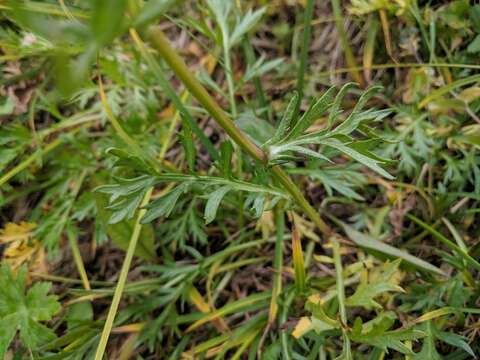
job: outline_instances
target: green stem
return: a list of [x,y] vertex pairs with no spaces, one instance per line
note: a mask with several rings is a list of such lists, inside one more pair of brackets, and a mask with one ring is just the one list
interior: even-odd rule
[[339,0],[331,0],[331,2],[335,19],[337,32],[341,42],[347,65],[349,68],[353,68],[350,73],[354,81],[355,81],[363,87],[364,81],[358,70],[354,69],[357,67],[354,55],[347,36],[344,26],[344,19],[341,8]]
[[140,53],[142,55],[149,65],[160,84],[160,85],[170,99],[177,110],[181,114],[182,118],[192,130],[214,160],[219,160],[220,158],[218,152],[212,143],[203,133],[194,120],[189,111],[184,104],[185,101],[178,97],[173,88],[172,88],[164,74],[162,69],[154,57],[150,54],[141,40],[136,30],[134,29],[130,29],[130,34]]
[[[297,81],[297,91],[299,95],[299,99],[303,99],[303,93],[305,78],[305,73],[307,64],[308,52],[310,44],[311,34],[311,24],[313,15],[314,1],[312,0],[307,0],[306,8],[304,18],[303,40],[302,45],[300,57],[300,63],[298,68]],[[295,110],[295,114],[294,119],[296,119],[300,109],[300,101],[299,101]]]
[[150,188],[145,195],[142,202],[137,216],[124,261],[121,270],[117,284],[105,323],[95,355],[95,360],[102,360],[113,324],[118,308],[126,282],[127,277],[134,254],[139,237],[142,226],[140,222],[141,218],[145,215],[147,209],[142,209],[149,203],[153,188]]
[[422,227],[429,232],[438,240],[465,259],[465,261],[478,271],[480,271],[480,263],[472,257],[460,247],[431,226],[414,216],[407,213],[407,217],[414,222]]
[[237,119],[237,111],[235,99],[235,89],[232,69],[231,62],[230,54],[228,44],[224,44],[224,63],[228,89],[231,114],[233,120]]
[[275,274],[274,274],[272,295],[268,322],[269,324],[273,323],[277,315],[278,309],[278,299],[281,293],[282,287],[283,254],[283,243],[285,232],[285,224],[283,204],[281,202],[275,206],[274,213],[276,229],[276,237],[274,255],[274,268]]
[[85,290],[91,290],[90,282],[89,281],[81,255],[76,235],[75,235],[70,227],[67,227],[67,235],[70,247],[72,252],[73,258],[83,286]]
[[333,248],[333,253],[336,276],[337,297],[339,305],[340,317],[343,325],[346,326],[347,322],[347,317],[345,303],[345,289],[343,277],[343,270],[340,253],[340,248],[337,240],[332,236],[331,240]]
[[0,178],[0,187],[7,182],[16,175],[26,168],[32,163],[39,158],[43,156],[53,150],[61,144],[63,140],[62,138],[58,138],[40,150],[35,152],[22,162],[13,168]]
[[[265,117],[268,121],[272,119],[271,109],[268,105],[261,83],[259,76],[254,76],[253,80],[256,91],[256,95],[258,100],[258,105],[265,113]],[[253,47],[247,35],[243,41],[243,48],[248,65],[252,66],[255,62],[255,55]]]
[[[149,41],[191,93],[232,139],[238,145],[254,159],[264,164],[268,163],[268,156],[235,126],[235,125],[227,116],[223,110],[193,75],[183,60],[170,45],[169,41],[161,30],[157,26],[149,29],[147,35]],[[278,166],[272,166],[271,171],[275,178],[280,182],[306,214],[325,235],[331,232],[329,227],[320,217],[316,210],[310,205],[301,192],[283,170]]]

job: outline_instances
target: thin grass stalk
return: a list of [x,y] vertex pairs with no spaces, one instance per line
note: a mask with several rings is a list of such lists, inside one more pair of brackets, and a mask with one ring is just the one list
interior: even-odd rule
[[335,237],[332,237],[331,240],[335,269],[336,277],[337,297],[339,305],[340,318],[343,325],[347,325],[347,318],[345,302],[345,289],[343,275],[343,268],[341,260],[340,249],[339,243]]
[[385,63],[383,64],[373,64],[365,66],[346,67],[342,68],[338,68],[334,70],[325,71],[316,73],[315,76],[316,78],[325,76],[342,74],[346,73],[350,73],[353,71],[362,71],[366,69],[377,70],[403,68],[414,68],[427,67],[429,66],[435,68],[449,68],[472,69],[480,70],[480,65],[471,64],[453,63],[437,63],[433,64],[425,63]]
[[330,239],[332,246],[334,262],[336,277],[336,283],[337,297],[339,308],[340,318],[342,325],[342,335],[344,343],[344,348],[342,352],[344,354],[349,354],[351,350],[350,349],[350,341],[347,332],[347,315],[345,301],[345,286],[343,276],[343,269],[340,252],[340,247],[337,239],[333,235]]
[[[258,104],[261,109],[265,111],[265,119],[271,121],[272,119],[272,115],[270,107],[268,105],[266,97],[259,77],[255,76],[253,79],[253,84],[254,82],[256,96],[258,100]],[[247,35],[243,40],[242,44],[246,60],[248,65],[253,65],[255,62],[255,55],[253,47]]]
[[[210,114],[216,121],[232,139],[235,143],[256,160],[265,164],[268,162],[268,156],[245,135],[236,126],[227,116],[223,110],[194,76],[191,75],[191,72],[183,60],[170,45],[169,41],[159,27],[153,27],[148,30],[147,35],[148,40],[151,44],[159,53],[177,76],[197,100]],[[278,166],[272,166],[271,171],[274,176],[290,194],[295,201],[308,217],[313,221],[323,234],[329,234],[331,231],[329,227],[320,217],[317,211],[310,205],[301,192],[284,171]]]
[[462,257],[467,263],[478,271],[480,271],[480,263],[471,256],[466,252],[459,246],[447,238],[442,234],[431,226],[414,216],[407,213],[407,217],[414,222],[419,225],[426,230],[431,234],[438,240]]
[[[67,235],[69,243],[77,270],[82,281],[83,287],[87,290],[91,290],[91,287],[89,281],[81,255],[77,239],[71,228],[67,225]],[[65,212],[64,216],[66,219],[69,215],[74,203],[74,201],[78,195],[84,180],[88,172],[83,171],[78,180],[74,189],[71,202],[69,209]]]
[[78,272],[83,286],[85,290],[91,290],[91,287],[80,252],[77,239],[75,235],[68,227],[67,229],[67,234],[69,243],[72,253],[73,258]]
[[128,274],[139,237],[142,226],[140,222],[141,218],[145,215],[147,209],[142,209],[149,203],[153,188],[150,188],[145,195],[142,201],[135,223],[134,227],[123,263],[117,284],[101,336],[95,355],[95,360],[102,360],[111,331],[127,279]]
[[43,148],[37,151],[31,155],[26,159],[13,168],[0,178],[0,186],[4,185],[7,182],[12,178],[25,169],[32,163],[36,160],[40,158],[53,150],[57,147],[63,142],[63,138],[58,138]]
[[278,297],[280,296],[282,288],[283,255],[283,243],[285,232],[285,225],[284,212],[282,204],[278,204],[274,209],[274,213],[276,229],[276,235],[274,255],[274,271],[275,271],[273,283],[272,297],[270,306],[268,323],[272,324],[277,316],[278,310]]
[[237,117],[237,110],[235,98],[235,89],[233,75],[233,70],[232,70],[230,53],[228,44],[225,40],[223,44],[224,56],[224,60],[225,72],[227,83],[229,99],[231,115],[234,121]]
[[334,15],[336,24],[336,28],[337,30],[348,67],[353,69],[350,73],[354,81],[356,81],[360,86],[364,86],[364,81],[358,70],[355,69],[357,66],[353,52],[353,51],[349,43],[349,40],[344,27],[344,19],[342,11],[339,0],[331,0]]
[[[310,46],[311,32],[311,24],[313,16],[314,0],[307,0],[303,23],[304,23],[302,44],[300,58],[300,63],[298,68],[297,77],[297,91],[299,95],[299,99],[303,99],[303,92],[305,80],[305,74],[307,66],[308,51]],[[294,118],[295,120],[300,110],[300,105],[301,101],[299,101],[296,107],[295,112]]]
[[305,290],[306,284],[306,274],[304,258],[303,252],[301,244],[301,236],[299,228],[295,221],[295,217],[292,216],[293,227],[292,234],[292,258],[294,270],[295,284],[298,294],[303,294]]
[[150,66],[160,85],[170,99],[177,110],[182,116],[182,120],[186,121],[200,141],[205,147],[210,156],[215,160],[219,160],[220,158],[217,150],[211,142],[203,133],[199,128],[192,116],[184,104],[184,101],[178,97],[174,90],[170,85],[163,73],[161,68],[146,48],[139,35],[135,29],[130,29],[130,35],[140,53]]

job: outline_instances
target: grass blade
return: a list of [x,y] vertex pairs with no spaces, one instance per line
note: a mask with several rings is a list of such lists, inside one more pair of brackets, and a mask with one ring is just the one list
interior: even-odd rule
[[431,234],[438,240],[448,247],[452,250],[459,254],[469,264],[478,271],[480,271],[480,263],[472,257],[459,246],[457,245],[431,226],[419,219],[412,215],[408,214],[407,213],[407,217],[426,230]]
[[295,278],[295,285],[298,293],[301,294],[305,291],[306,275],[303,253],[301,243],[301,237],[298,225],[296,223],[294,215],[292,218],[293,219],[292,240],[293,263]]
[[368,249],[380,252],[387,255],[402,259],[420,269],[438,274],[438,275],[447,276],[442,270],[419,258],[414,256],[403,250],[401,250],[390,245],[377,240],[354,229],[350,226],[338,220],[336,221],[343,229],[349,238],[351,240],[357,245]]

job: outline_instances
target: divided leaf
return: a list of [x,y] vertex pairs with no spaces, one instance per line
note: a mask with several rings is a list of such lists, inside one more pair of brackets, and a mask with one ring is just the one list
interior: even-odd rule
[[331,103],[335,89],[335,87],[331,87],[315,102],[314,102],[295,125],[287,137],[287,140],[294,139],[299,136],[303,134],[314,122],[316,120],[328,110],[331,105]]
[[383,307],[373,299],[387,292],[403,292],[404,290],[398,285],[399,279],[399,267],[401,260],[398,259],[394,261],[385,263],[381,271],[372,278],[371,274],[369,274],[371,278],[367,280],[363,279],[352,296],[346,299],[346,305],[351,307],[360,306],[370,310],[374,308],[380,309]]
[[413,341],[425,337],[425,333],[421,331],[412,328],[408,329],[400,329],[391,331],[387,331],[393,324],[397,316],[392,312],[387,312],[379,315],[374,319],[362,325],[361,319],[357,318],[350,336],[353,341],[370,345],[378,348],[386,352],[390,349],[409,355],[414,355],[413,351],[405,345],[404,341]]
[[297,106],[299,102],[299,94],[295,91],[293,95],[277,128],[273,137],[266,143],[270,144],[274,144],[280,141],[284,137],[292,122],[294,113]]
[[185,193],[190,187],[190,183],[186,182],[179,185],[169,192],[161,197],[155,200],[146,206],[147,211],[141,220],[142,224],[148,223],[158,218],[163,216],[168,217],[174,208],[181,194]]
[[48,295],[51,285],[50,283],[37,283],[31,287],[28,291],[25,291],[25,283],[26,267],[21,267],[15,277],[7,265],[0,266],[0,299],[0,358],[4,358],[6,352],[17,331],[19,331],[22,342],[25,346],[35,349],[41,345],[56,338],[54,332],[45,326],[39,323],[39,321],[49,321],[60,309],[60,305],[55,295]]

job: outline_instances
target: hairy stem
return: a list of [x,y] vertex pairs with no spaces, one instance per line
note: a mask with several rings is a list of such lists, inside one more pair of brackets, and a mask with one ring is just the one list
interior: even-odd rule
[[[235,143],[256,160],[265,164],[268,162],[268,156],[235,126],[223,110],[194,76],[183,60],[170,45],[169,41],[161,30],[157,27],[153,27],[148,30],[147,35],[148,40],[190,92],[232,139]],[[270,171],[274,176],[290,194],[297,204],[316,225],[322,233],[326,235],[331,232],[329,227],[321,218],[318,213],[308,202],[298,188],[283,170],[278,166],[273,166]]]

